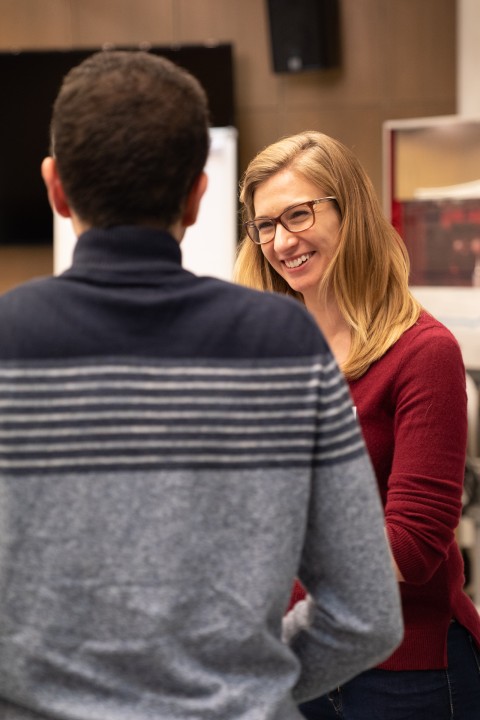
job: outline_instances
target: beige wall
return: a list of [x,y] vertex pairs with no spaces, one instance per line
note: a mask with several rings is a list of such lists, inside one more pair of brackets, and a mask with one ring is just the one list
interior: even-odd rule
[[[211,40],[234,43],[236,117],[239,134],[239,167],[240,173],[256,151],[281,135],[312,127],[336,136],[356,152],[381,194],[381,127],[385,119],[451,114],[456,111],[456,0],[340,0],[341,20],[342,64],[339,70],[305,72],[297,75],[275,75],[270,68],[270,43],[265,0],[0,0],[0,50],[78,47],[148,42],[159,44],[203,42]],[[0,290],[17,280],[2,260],[0,247]],[[24,252],[24,269],[30,267],[29,254]],[[36,273],[36,259],[30,272]]]
[[418,188],[436,188],[480,181],[480,123],[476,120],[469,120],[465,118],[461,122],[453,121],[447,125],[435,124],[429,127],[409,127],[395,132],[395,176],[394,180],[395,192],[395,199],[399,201],[413,199]]

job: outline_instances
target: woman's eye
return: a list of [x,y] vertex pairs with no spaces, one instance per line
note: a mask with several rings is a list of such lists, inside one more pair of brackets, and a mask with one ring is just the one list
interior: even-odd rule
[[256,223],[257,230],[259,233],[271,230],[272,224],[270,221],[260,221]]
[[287,221],[290,222],[300,222],[304,220],[308,217],[309,213],[308,209],[304,208],[297,208],[288,214]]

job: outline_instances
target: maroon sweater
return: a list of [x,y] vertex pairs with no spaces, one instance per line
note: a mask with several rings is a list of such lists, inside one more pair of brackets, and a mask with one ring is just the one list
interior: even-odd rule
[[[394,557],[405,581],[400,583],[405,629],[403,644],[379,667],[390,670],[416,670],[445,668],[447,663],[446,640],[450,620],[454,617],[467,628],[480,646],[480,618],[472,602],[463,591],[464,581],[463,561],[455,539],[455,531],[461,514],[467,428],[465,372],[459,346],[450,332],[427,313],[423,313],[416,324],[402,335],[394,346],[359,379],[351,382],[350,387],[366,443],[374,466],[385,511],[386,526]],[[299,587],[293,592],[296,600],[299,596]]]

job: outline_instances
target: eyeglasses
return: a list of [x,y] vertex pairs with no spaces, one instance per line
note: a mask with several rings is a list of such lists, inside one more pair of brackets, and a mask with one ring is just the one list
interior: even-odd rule
[[274,240],[277,224],[280,223],[287,231],[295,233],[304,231],[312,227],[315,221],[315,214],[314,207],[318,204],[327,201],[337,200],[332,196],[325,197],[297,204],[287,208],[277,218],[261,217],[248,221],[243,224],[250,239],[256,244],[265,244]]

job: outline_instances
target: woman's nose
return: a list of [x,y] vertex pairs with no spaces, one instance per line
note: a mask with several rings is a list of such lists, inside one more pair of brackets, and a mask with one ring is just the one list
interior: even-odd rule
[[291,247],[294,247],[298,243],[298,239],[296,234],[288,230],[281,225],[281,223],[278,223],[276,229],[274,241],[274,247],[275,251],[283,251]]

